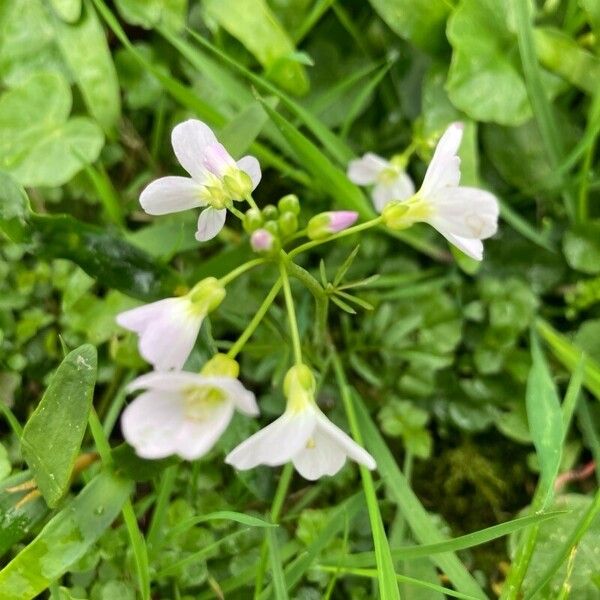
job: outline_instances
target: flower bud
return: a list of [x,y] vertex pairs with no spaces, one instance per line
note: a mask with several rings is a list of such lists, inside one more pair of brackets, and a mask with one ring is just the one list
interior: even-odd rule
[[195,311],[206,314],[215,310],[222,302],[226,294],[224,286],[214,277],[209,277],[202,280],[195,285],[189,293],[189,296]]
[[323,239],[331,235],[347,228],[353,224],[358,219],[358,213],[354,211],[332,211],[318,214],[309,221],[307,229],[307,236],[314,240]]
[[288,371],[284,379],[283,389],[288,402],[288,409],[294,411],[299,411],[305,408],[307,403],[314,403],[314,396],[316,388],[316,382],[313,373],[305,364],[292,366]]
[[286,211],[281,214],[278,220],[278,224],[280,232],[283,236],[287,236],[291,235],[296,232],[298,225],[298,220],[296,214],[290,211]]
[[210,376],[220,376],[224,377],[237,378],[239,374],[239,364],[233,359],[222,353],[218,353],[208,360],[202,368],[200,372],[201,375]]
[[401,202],[391,202],[385,206],[382,215],[384,224],[391,229],[398,230],[406,229],[414,224],[427,218],[430,213],[430,207],[417,196],[414,196],[408,200]]
[[278,203],[278,207],[280,212],[291,212],[296,215],[298,215],[300,211],[300,204],[298,198],[295,194],[288,194],[280,199]]
[[265,220],[273,220],[277,219],[279,215],[279,211],[278,210],[274,205],[271,204],[265,205],[262,210],[262,214]]
[[271,232],[261,227],[253,232],[250,239],[250,243],[253,250],[258,253],[268,253],[275,249],[276,245],[276,239]]
[[253,208],[249,208],[246,212],[244,216],[243,225],[244,229],[247,233],[251,233],[257,229],[262,226],[263,222],[262,214],[260,210]]

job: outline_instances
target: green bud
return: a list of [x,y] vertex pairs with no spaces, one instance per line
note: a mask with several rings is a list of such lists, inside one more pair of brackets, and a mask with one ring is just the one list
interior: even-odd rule
[[291,235],[297,231],[298,225],[298,220],[296,214],[290,211],[286,211],[281,214],[278,221],[279,228],[283,236],[287,236]]
[[307,227],[307,237],[312,240],[323,239],[332,234],[330,233],[329,226],[330,219],[327,213],[321,213],[311,218]]
[[218,308],[226,294],[224,286],[214,277],[209,277],[202,280],[195,285],[189,293],[189,296],[195,310],[203,314],[207,314]]
[[217,376],[237,378],[239,374],[239,364],[233,359],[224,354],[218,353],[205,363],[200,372],[202,375],[209,376]]
[[278,207],[281,212],[290,212],[296,215],[298,215],[300,211],[300,205],[298,197],[294,194],[288,194],[280,199],[278,203]]
[[274,220],[278,218],[279,214],[279,212],[275,206],[270,204],[267,205],[262,208],[262,214],[264,218],[266,221],[270,220]]
[[264,223],[263,228],[270,232],[273,236],[278,237],[279,235],[279,227],[277,221],[273,220],[269,220]]
[[260,210],[253,208],[249,208],[246,212],[244,216],[243,225],[244,229],[247,233],[251,233],[262,226],[263,222],[262,214]]
[[288,409],[295,411],[303,410],[310,403],[314,402],[314,396],[316,388],[316,384],[314,376],[311,370],[304,363],[290,368],[286,374],[283,386],[285,395],[288,401]]

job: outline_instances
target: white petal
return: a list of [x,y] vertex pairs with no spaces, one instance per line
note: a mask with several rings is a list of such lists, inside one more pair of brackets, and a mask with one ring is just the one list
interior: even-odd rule
[[464,238],[447,233],[443,235],[448,241],[468,256],[476,260],[481,261],[483,258],[483,244],[481,240]]
[[241,412],[250,416],[256,416],[260,413],[254,394],[245,388],[239,380],[228,377],[203,377],[204,383],[221,389],[225,394],[228,400],[232,402],[235,407]]
[[122,313],[117,317],[117,323],[139,334],[139,350],[142,357],[154,366],[156,370],[181,369],[185,363],[193,347],[203,320],[203,315],[199,314],[191,309],[190,301],[185,297],[179,298],[169,298]]
[[179,162],[186,171],[200,184],[204,181],[206,174],[206,169],[203,162],[206,147],[212,144],[218,143],[216,137],[210,128],[204,123],[195,119],[190,119],[179,124],[173,129],[171,137],[173,149]]
[[494,195],[484,190],[467,187],[449,188],[435,192],[429,199],[434,208],[433,215],[426,220],[429,223],[444,235],[448,233],[465,238],[484,239],[490,237],[496,233],[499,210],[497,201]]
[[205,147],[202,162],[204,167],[211,173],[221,178],[229,168],[237,165],[222,144],[216,142]]
[[233,414],[234,408],[232,403],[226,401],[215,406],[208,417],[202,420],[186,419],[180,431],[177,439],[175,443],[175,450],[178,455],[187,460],[194,460],[207,453],[215,444],[221,436],[231,420]]
[[342,447],[338,444],[332,438],[325,434],[317,427],[313,433],[310,443],[301,450],[297,455],[293,457],[293,463],[296,469],[305,479],[312,480],[316,480],[325,475],[331,476],[337,473],[343,466],[346,460],[346,453]]
[[464,127],[462,123],[453,123],[447,129],[439,141],[430,164],[428,168],[422,185],[420,191],[421,195],[427,198],[435,191],[450,186],[457,186],[460,180],[460,159],[457,154],[462,138]]
[[173,176],[169,176],[152,181],[141,193],[139,201],[145,212],[152,215],[160,215],[172,213],[203,206],[206,204],[201,198],[202,187],[191,178]]
[[224,460],[238,469],[243,470],[249,469],[261,464],[272,466],[280,465],[290,461],[306,444],[316,425],[315,411],[311,409],[291,413],[287,411],[279,418],[240,444]]
[[206,378],[200,374],[183,371],[151,371],[132,380],[127,387],[127,391],[133,391],[141,389],[150,389],[178,393],[183,389],[193,386],[204,385]]
[[373,153],[366,153],[363,157],[350,161],[347,172],[348,179],[354,183],[361,185],[369,185],[375,183],[379,174],[391,164],[388,161],[381,157]]
[[317,416],[317,428],[326,435],[336,442],[344,451],[348,457],[371,470],[376,469],[376,463],[372,456],[325,416],[320,411]]
[[381,213],[386,205],[392,200],[403,201],[411,197],[415,193],[414,185],[410,177],[405,173],[400,173],[394,181],[390,182],[382,182],[377,184],[373,190],[372,197],[374,206],[377,212]]
[[204,210],[201,213],[198,220],[198,228],[195,237],[199,242],[207,241],[213,238],[220,232],[224,225],[227,211],[226,209],[214,209],[213,207],[209,207]]
[[261,179],[261,170],[259,162],[254,156],[247,155],[241,158],[237,163],[238,168],[242,170],[249,175],[252,181],[253,187],[253,191],[257,186]]
[[141,457],[151,459],[156,459],[168,456],[175,452],[175,444],[184,420],[181,398],[177,395],[164,393],[146,392],[137,397],[124,411],[121,420],[121,427],[123,435],[127,442],[134,447],[137,454]]

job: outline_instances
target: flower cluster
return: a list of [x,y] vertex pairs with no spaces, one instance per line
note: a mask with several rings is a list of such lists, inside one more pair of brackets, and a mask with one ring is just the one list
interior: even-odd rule
[[[200,207],[196,240],[205,241],[215,237],[224,225],[228,211],[240,219],[252,249],[260,257],[250,260],[220,279],[209,277],[201,280],[182,296],[164,299],[121,313],[116,319],[121,326],[137,334],[140,354],[155,370],[136,379],[129,385],[129,391],[143,391],[124,411],[121,422],[124,436],[142,458],[156,459],[175,454],[190,461],[205,455],[223,434],[236,410],[252,418],[260,413],[254,394],[239,381],[239,366],[235,358],[268,309],[280,287],[284,289],[295,362],[284,377],[283,391],[288,404],[280,417],[233,449],[224,460],[241,471],[261,465],[275,466],[291,462],[303,477],[312,480],[339,472],[348,457],[371,470],[376,466],[372,456],[329,420],[317,406],[315,375],[303,360],[288,274],[293,256],[303,250],[353,232],[380,225],[393,229],[403,229],[417,222],[428,222],[453,244],[472,257],[481,260],[483,251],[482,240],[496,233],[498,213],[497,201],[488,191],[459,186],[460,162],[457,153],[462,135],[462,125],[452,124],[441,138],[419,191],[406,173],[407,159],[403,154],[388,161],[372,153],[350,163],[347,176],[359,185],[373,185],[373,204],[381,216],[352,228],[359,215],[352,211],[330,211],[310,217],[304,229],[299,229],[300,202],[292,193],[259,209],[251,195],[261,179],[260,165],[252,155],[235,161],[218,141],[211,129],[199,120],[188,120],[176,126],[171,134],[174,153],[190,177],[166,176],[151,183],[141,192],[140,203],[148,214],[159,215]],[[255,317],[227,354],[215,354],[197,374],[183,370],[197,339],[204,318],[218,309],[226,295],[226,286],[239,275],[267,261],[278,264],[281,275]],[[284,248],[303,236],[310,240],[287,253]],[[249,205],[245,213],[235,207],[244,201]]]

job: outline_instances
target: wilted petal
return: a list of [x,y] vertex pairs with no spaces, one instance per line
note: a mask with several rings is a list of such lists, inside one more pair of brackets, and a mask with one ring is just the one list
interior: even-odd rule
[[248,155],[238,160],[237,163],[238,168],[245,172],[252,180],[253,191],[257,186],[261,179],[261,170],[259,162],[254,156]]
[[359,185],[369,185],[375,183],[380,173],[390,165],[388,161],[381,157],[373,153],[366,153],[363,157],[350,161],[348,166],[347,175],[350,181]]
[[140,457],[150,459],[161,459],[174,453],[176,441],[184,420],[182,398],[177,394],[170,394],[163,392],[146,392],[139,396],[125,408],[121,420],[121,427],[124,438],[132,446]]
[[214,406],[209,412],[206,417],[200,420],[186,418],[179,432],[175,445],[175,451],[178,455],[187,460],[194,460],[204,455],[212,448],[224,432],[232,418],[234,410],[233,403],[226,401]]
[[427,170],[420,192],[422,196],[428,198],[433,192],[449,186],[458,186],[460,179],[460,159],[457,154],[462,138],[464,127],[462,123],[457,122],[450,125],[445,132],[439,141],[430,164]]
[[381,213],[386,205],[392,201],[402,201],[411,197],[415,191],[414,185],[410,177],[402,171],[392,182],[381,182],[376,185],[373,190],[372,197],[374,206],[377,212]]
[[204,210],[201,213],[198,220],[198,228],[195,237],[199,242],[207,241],[213,238],[220,232],[224,225],[227,211],[226,209],[217,209],[209,207]]
[[305,410],[298,412],[285,411],[282,416],[237,446],[226,458],[226,462],[241,470],[250,469],[262,464],[272,466],[280,465],[288,462],[305,446],[315,427],[316,421],[314,410]]
[[139,201],[145,212],[152,215],[160,215],[173,213],[197,207],[204,206],[205,202],[201,200],[201,186],[190,178],[175,176],[168,176],[156,180],[150,183],[141,193]]
[[173,149],[178,160],[182,166],[197,182],[202,183],[206,175],[206,168],[203,163],[203,161],[206,149],[209,145],[218,143],[214,134],[210,128],[204,123],[195,119],[190,119],[179,124],[173,129],[171,137]]

